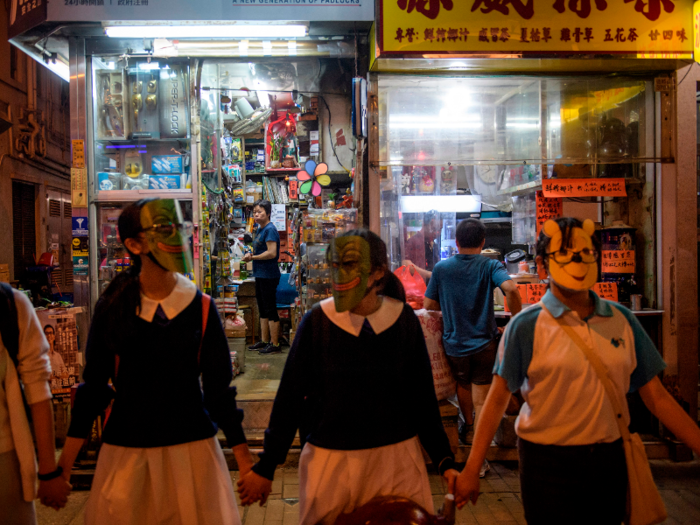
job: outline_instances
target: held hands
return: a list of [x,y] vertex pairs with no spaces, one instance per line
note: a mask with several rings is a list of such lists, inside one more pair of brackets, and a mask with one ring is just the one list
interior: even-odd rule
[[467,502],[470,501],[475,505],[479,496],[479,488],[480,484],[478,471],[472,472],[466,467],[459,475],[456,480],[455,493],[454,491],[456,504],[458,509],[462,509]]
[[241,498],[241,505],[246,506],[259,501],[261,507],[265,504],[272,488],[272,482],[251,470],[244,474],[237,483],[239,494]]
[[72,488],[67,479],[63,475],[48,481],[40,481],[38,493],[38,497],[43,505],[53,508],[57,511],[65,507],[67,503],[68,496]]
[[448,493],[454,495],[456,487],[456,482],[460,473],[457,469],[449,469],[444,472],[443,477],[448,485]]
[[253,257],[252,253],[246,253],[243,258],[243,262],[249,262],[253,260],[252,257]]

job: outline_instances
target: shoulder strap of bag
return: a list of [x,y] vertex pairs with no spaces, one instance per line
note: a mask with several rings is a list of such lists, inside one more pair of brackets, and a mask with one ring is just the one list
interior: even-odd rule
[[540,303],[543,309],[550,313],[555,320],[559,325],[582,351],[592,366],[603,386],[607,394],[608,399],[611,403],[616,416],[616,421],[622,437],[627,442],[630,438],[630,431],[624,423],[622,408],[616,396],[616,389],[608,374],[607,368],[605,366],[593,350],[582,339],[571,326],[567,325],[561,318],[557,318],[552,315],[543,303]]
[[209,295],[202,293],[202,325],[201,338],[197,358],[198,366],[201,358],[201,353],[205,334],[208,321],[208,317],[210,308],[211,298]]
[[18,314],[13,291],[11,287],[5,283],[0,283],[0,332],[4,346],[5,346],[16,368],[18,368],[19,336]]

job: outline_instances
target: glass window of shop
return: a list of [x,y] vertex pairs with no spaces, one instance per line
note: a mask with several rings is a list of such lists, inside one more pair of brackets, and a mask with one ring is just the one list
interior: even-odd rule
[[652,171],[652,164],[656,159],[653,140],[654,118],[654,93],[651,81],[642,78],[440,77],[381,74],[379,78],[379,161],[381,181],[381,232],[390,249],[391,264],[394,269],[407,260],[429,271],[436,262],[456,253],[454,234],[458,221],[471,217],[501,217],[512,222],[511,243],[518,245],[534,244],[536,232],[535,211],[535,192],[541,188],[543,178],[575,178],[606,177],[644,180]]
[[95,189],[101,200],[109,197],[104,192],[138,192],[142,190],[182,190],[191,189],[189,109],[188,104],[189,78],[188,62],[175,59],[154,59],[126,57],[96,57],[92,58],[93,70]]

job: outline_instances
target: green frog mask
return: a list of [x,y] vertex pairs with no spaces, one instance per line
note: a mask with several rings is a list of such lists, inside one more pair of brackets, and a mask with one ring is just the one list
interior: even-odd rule
[[193,267],[189,241],[192,231],[192,224],[187,222],[183,221],[182,213],[178,202],[173,199],[157,199],[144,204],[140,211],[141,225],[145,234],[150,249],[149,258],[165,270],[182,273],[189,273]]
[[369,243],[360,236],[346,236],[335,238],[330,247],[331,277],[333,294],[336,310],[342,312],[351,310],[357,306],[366,295],[368,279],[371,272],[370,251]]

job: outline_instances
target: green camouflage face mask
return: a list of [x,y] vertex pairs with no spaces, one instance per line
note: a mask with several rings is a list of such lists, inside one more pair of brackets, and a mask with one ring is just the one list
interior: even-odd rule
[[150,250],[149,257],[165,270],[182,273],[189,273],[193,267],[189,242],[189,234],[182,217],[182,213],[178,202],[172,199],[159,199],[145,203],[141,210],[141,225],[144,231]]
[[331,276],[335,306],[338,312],[349,311],[356,307],[366,294],[368,279],[371,271],[370,248],[366,240],[358,236],[337,237],[331,244],[330,258],[331,262]]

